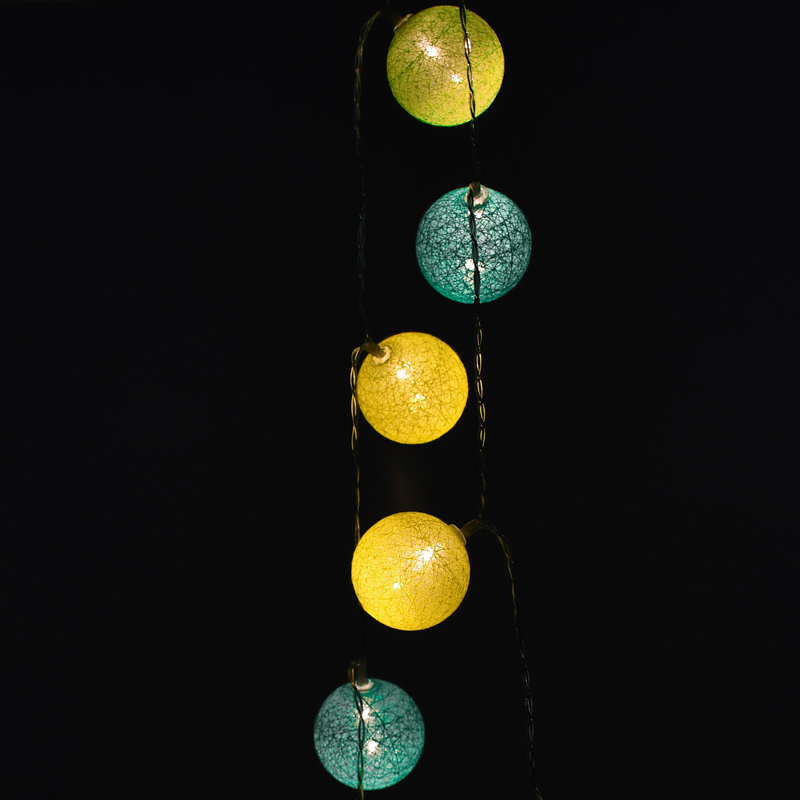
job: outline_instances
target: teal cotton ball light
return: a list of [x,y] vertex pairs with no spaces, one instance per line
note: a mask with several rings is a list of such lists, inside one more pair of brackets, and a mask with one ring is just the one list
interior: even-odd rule
[[[392,786],[408,775],[417,764],[424,745],[424,724],[420,711],[411,697],[397,686],[387,681],[373,679],[360,690],[361,700],[363,771],[362,785],[365,790],[375,790]],[[359,752],[359,712],[357,696],[351,684],[347,682],[328,696],[318,712],[314,728],[314,739],[316,751],[324,767],[335,779],[352,788],[358,788]]]
[[[474,270],[467,198],[468,188],[454,190],[444,195],[427,210],[418,228],[416,243],[418,263],[425,278],[439,293],[452,300],[463,303],[471,303],[475,301]],[[484,186],[474,200],[474,209],[480,273],[480,303],[486,303],[503,296],[517,285],[528,267],[531,251],[531,231],[523,213],[516,204],[503,194]]]

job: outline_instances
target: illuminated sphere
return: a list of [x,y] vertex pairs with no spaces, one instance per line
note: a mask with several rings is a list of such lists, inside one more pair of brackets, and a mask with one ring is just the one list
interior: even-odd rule
[[[363,740],[363,770],[362,785],[365,790],[376,790],[394,785],[408,775],[418,762],[424,743],[424,723],[418,707],[410,696],[397,686],[387,681],[372,679],[370,688],[359,690],[362,698]],[[314,739],[316,751],[324,767],[335,779],[352,788],[358,788],[359,748],[359,711],[353,687],[348,683],[340,687],[328,696],[317,714],[314,729]]]
[[[471,118],[469,104],[469,89],[463,31],[458,7],[442,5],[430,8],[412,15],[397,28],[390,44],[387,60],[388,79],[393,94],[402,107],[417,119],[433,125],[452,126],[468,122]],[[467,10],[467,29],[471,45],[470,55],[477,116],[489,107],[499,91],[504,76],[504,57],[502,48],[494,31],[481,17]]]
[[384,358],[367,355],[358,372],[356,388],[357,401],[365,419],[375,430],[388,439],[405,444],[419,444],[435,440],[453,427],[463,413],[468,394],[468,383],[466,371],[459,357],[446,343],[427,333],[405,332],[390,337],[378,343],[385,352]]
[[356,594],[364,610],[381,623],[399,630],[419,630],[435,626],[451,615],[461,603],[469,585],[470,568],[465,539],[458,528],[428,514],[416,512],[401,512],[382,519],[366,532],[355,549],[352,562],[351,576]]
[[[418,263],[425,278],[439,293],[450,299],[463,303],[475,302],[474,267],[467,198],[468,188],[450,191],[437,200],[424,214],[417,232],[416,247]],[[517,285],[528,267],[531,251],[531,232],[523,213],[516,204],[500,192],[483,187],[473,205],[475,217],[480,275],[480,303],[486,303],[503,296]]]

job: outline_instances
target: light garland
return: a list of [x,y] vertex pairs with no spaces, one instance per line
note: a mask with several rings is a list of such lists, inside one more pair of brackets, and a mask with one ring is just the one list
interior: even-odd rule
[[[518,284],[529,264],[532,233],[520,209],[506,196],[481,185],[474,119],[493,102],[503,80],[504,56],[494,31],[464,6],[439,6],[401,18],[387,6],[364,23],[357,51],[354,120],[362,199],[358,236],[359,300],[365,343],[353,351],[351,370],[351,446],[356,465],[355,549],[351,565],[352,586],[364,611],[385,626],[408,631],[430,628],[446,620],[460,605],[469,586],[470,568],[465,539],[480,529],[492,530],[499,538],[507,559],[514,603],[514,619],[526,691],[525,704],[528,715],[528,757],[536,799],[541,800],[535,773],[530,679],[518,619],[517,589],[510,549],[503,535],[483,519],[486,483],[484,469],[485,409],[483,402],[480,304],[500,298]],[[360,150],[360,104],[363,43],[376,18],[387,16],[396,27],[387,58],[387,75],[396,100],[412,115],[431,125],[455,125],[469,122],[474,155],[471,187],[448,193],[430,207],[417,228],[417,260],[426,279],[441,294],[460,303],[474,303],[475,337],[475,392],[478,403],[481,492],[478,516],[461,529],[423,512],[402,512],[383,518],[361,536],[358,413],[379,433],[397,443],[418,444],[434,441],[452,428],[463,412],[468,393],[466,371],[456,353],[442,341],[426,333],[401,333],[375,344],[368,333],[364,299],[364,184]],[[351,682],[331,693],[319,711],[314,728],[315,749],[326,770],[340,782],[363,791],[388,787],[405,777],[417,764],[425,737],[420,712],[409,696],[389,682],[359,680],[351,674]]]

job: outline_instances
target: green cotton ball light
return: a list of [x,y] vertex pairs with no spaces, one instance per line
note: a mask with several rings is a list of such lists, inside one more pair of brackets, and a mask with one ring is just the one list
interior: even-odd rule
[[[439,126],[454,126],[470,121],[469,85],[463,28],[458,7],[442,5],[433,7],[410,15],[397,26],[387,54],[387,74],[391,90],[400,105],[414,117],[426,123]],[[466,11],[466,25],[470,44],[469,57],[472,69],[476,117],[489,107],[499,91],[504,75],[504,54],[497,35],[479,15]]]
[[[446,193],[426,211],[419,225],[416,242],[417,259],[422,273],[431,286],[447,298],[463,303],[473,303],[475,299],[475,275],[467,196],[468,187]],[[516,204],[503,194],[484,186],[475,197],[473,205],[478,250],[480,282],[479,299],[481,303],[487,303],[505,295],[518,284],[527,269],[531,253],[531,231],[523,213]]]
[[418,763],[424,744],[424,723],[418,707],[411,697],[399,687],[387,681],[372,679],[364,688],[360,687],[361,709],[359,714],[358,696],[350,683],[342,685],[329,695],[318,712],[314,727],[314,741],[317,754],[324,768],[338,781],[352,788],[358,788],[359,756],[359,716],[363,723],[362,736],[363,770],[362,785],[365,790],[375,790],[392,786],[407,776]]

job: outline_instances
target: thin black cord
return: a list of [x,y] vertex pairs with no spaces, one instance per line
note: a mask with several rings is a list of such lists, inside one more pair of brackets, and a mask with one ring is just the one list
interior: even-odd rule
[[534,796],[539,800],[543,800],[538,784],[534,753],[534,712],[531,682],[531,677],[519,617],[519,589],[516,577],[515,565],[508,540],[495,526],[483,522],[481,527],[493,533],[499,541],[507,561],[507,566],[511,584],[514,626],[522,671],[524,694],[524,706],[526,714],[526,729],[528,745],[527,755]]
[[357,768],[359,797],[363,800],[364,796],[364,788],[363,784],[364,770],[364,746],[365,730],[363,710],[364,710],[363,697],[357,686],[357,682],[354,670],[351,669],[349,673],[350,682],[353,690],[358,717],[357,739],[358,749]]
[[[362,25],[355,56],[355,68],[353,126],[355,137],[355,152],[360,200],[357,234],[358,308],[362,324],[365,343],[371,342],[366,311],[366,263],[365,254],[367,209],[365,172],[362,155],[361,128],[361,106],[363,55],[365,42],[375,22],[386,11],[378,10]],[[355,467],[354,549],[361,539],[360,517],[361,491],[361,475],[359,453],[359,410],[356,391],[358,369],[365,347],[359,346],[351,354],[350,384],[351,396],[350,404],[352,425],[351,434],[351,450]],[[357,687],[355,673],[350,674],[359,719],[357,736],[358,754],[358,797],[364,799],[364,737],[363,698]],[[365,613],[360,608],[361,629],[361,657],[366,657],[366,636]]]
[[467,77],[469,93],[470,125],[469,123],[472,150],[473,172],[472,184],[480,185],[480,164],[478,156],[476,121],[476,106],[472,64],[471,57],[471,41],[469,37],[467,27],[466,6],[462,1],[459,5],[460,20],[464,37],[464,47],[467,66]]
[[467,66],[467,74],[469,93],[470,123],[470,134],[472,149],[473,178],[467,193],[467,200],[473,269],[473,286],[474,290],[473,313],[475,332],[474,371],[474,380],[478,417],[478,466],[480,486],[479,503],[477,519],[482,520],[485,511],[487,482],[485,452],[486,434],[486,412],[484,398],[482,375],[482,356],[483,331],[480,316],[480,284],[479,253],[477,237],[477,224],[475,212],[475,200],[481,194],[480,171],[480,164],[477,144],[475,95],[471,57],[471,41],[469,37],[467,26],[466,5],[462,2],[459,6],[460,19],[464,38],[464,49]]
[[351,355],[350,386],[351,397],[350,401],[351,419],[352,426],[351,431],[351,451],[355,466],[355,507],[354,530],[354,547],[358,545],[361,537],[360,520],[360,505],[361,499],[360,486],[361,472],[358,446],[359,442],[359,409],[357,397],[357,376],[363,348],[359,346],[353,350]]
[[538,800],[542,800],[536,773],[533,742],[534,736],[533,704],[530,672],[519,620],[518,588],[513,560],[508,540],[497,528],[483,521],[486,503],[486,489],[487,485],[485,452],[486,432],[486,414],[483,396],[482,367],[482,353],[483,331],[480,319],[480,275],[475,202],[482,192],[477,142],[475,93],[471,57],[471,41],[468,33],[466,7],[462,1],[458,6],[463,33],[469,92],[470,124],[470,135],[472,148],[473,178],[467,193],[467,202],[472,250],[474,297],[473,307],[475,330],[475,381],[479,426],[479,465],[481,492],[477,518],[482,527],[494,533],[498,539],[505,555],[510,578],[514,617],[514,625],[522,671],[524,694],[524,704],[527,722],[526,727],[528,745],[527,756],[534,795]]
[[[357,376],[361,359],[367,352],[364,345],[354,348],[351,357],[350,381],[351,399],[350,403],[352,424],[351,433],[351,450],[354,462],[355,492],[354,533],[354,549],[358,546],[361,536],[360,510],[361,500],[361,475],[359,449],[359,407],[357,397]],[[357,598],[353,595],[356,602],[359,622],[359,655],[361,659],[367,659],[367,642],[368,638],[367,615]]]
[[355,57],[355,80],[353,94],[354,103],[353,122],[355,137],[355,150],[360,199],[359,219],[357,233],[357,270],[359,279],[358,300],[358,307],[364,332],[364,341],[371,341],[369,333],[366,311],[366,284],[365,280],[366,270],[365,248],[366,236],[366,217],[367,213],[365,173],[362,155],[361,130],[361,103],[363,60],[363,53],[366,40],[376,20],[387,12],[383,10],[378,10],[363,24],[360,34]]
[[474,348],[474,380],[478,418],[478,468],[480,485],[479,504],[477,519],[482,520],[485,511],[487,482],[485,450],[486,438],[486,414],[482,376],[483,353],[482,355],[483,332],[480,316],[480,280],[479,257],[477,241],[476,220],[474,209],[473,185],[470,185],[467,196],[467,201],[469,216],[470,233],[472,242],[472,257],[474,269],[474,291],[473,314],[475,335]]

